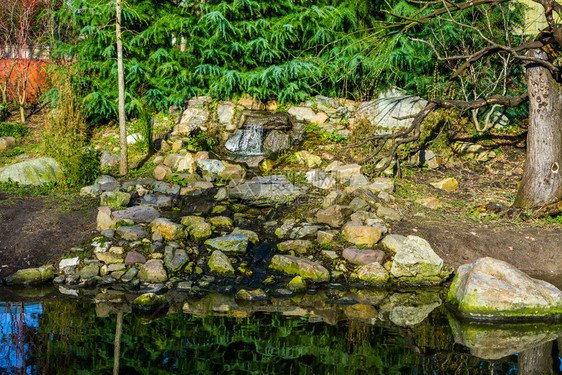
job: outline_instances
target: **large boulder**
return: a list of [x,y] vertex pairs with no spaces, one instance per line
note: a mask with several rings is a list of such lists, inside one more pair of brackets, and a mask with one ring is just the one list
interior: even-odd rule
[[39,267],[37,268],[21,269],[5,278],[4,281],[7,285],[35,285],[49,282],[53,280],[54,276],[54,267],[50,265],[48,266]]
[[298,275],[304,278],[307,278],[317,282],[328,282],[330,279],[330,274],[328,270],[318,263],[308,260],[289,255],[285,255],[275,254],[271,261],[270,267],[274,269],[290,275]]
[[63,176],[63,172],[57,161],[52,158],[40,158],[17,163],[0,169],[0,182],[6,182],[10,180],[23,185],[39,185],[56,182],[61,180]]
[[507,320],[525,318],[536,319],[562,316],[562,291],[545,281],[534,279],[525,274],[506,262],[487,257],[459,267],[448,294],[447,301],[464,317],[480,319]]
[[393,90],[383,94],[376,100],[362,103],[357,110],[355,116],[355,122],[363,122],[373,127],[379,128],[383,132],[390,132],[408,128],[411,124],[413,120],[412,116],[421,111],[428,102],[416,96],[408,95],[398,91]]
[[362,225],[356,221],[353,221],[346,223],[342,230],[342,235],[345,240],[355,245],[374,246],[381,238],[383,234],[383,231],[381,227],[375,227]]
[[258,206],[273,206],[279,204],[287,204],[304,195],[304,193],[290,182],[285,175],[271,175],[273,176],[255,177],[247,182],[229,189],[228,193],[230,198],[238,199]]

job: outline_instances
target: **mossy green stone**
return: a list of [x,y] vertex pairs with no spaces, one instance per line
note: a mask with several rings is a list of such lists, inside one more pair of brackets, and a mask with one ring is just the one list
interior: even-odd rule
[[234,275],[234,269],[229,259],[224,253],[219,250],[214,250],[208,262],[208,265],[212,273],[224,274],[229,275]]
[[54,267],[49,265],[50,266],[45,266],[36,268],[32,268],[19,270],[13,274],[5,278],[4,281],[9,285],[35,285],[44,283],[52,281],[54,278]]
[[289,255],[276,254],[272,259],[270,266],[272,268],[290,275],[297,275],[318,282],[328,282],[330,279],[330,274],[328,270],[318,263],[308,260]]

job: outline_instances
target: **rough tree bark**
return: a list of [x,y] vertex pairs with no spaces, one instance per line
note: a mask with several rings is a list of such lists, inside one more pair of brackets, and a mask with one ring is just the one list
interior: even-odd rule
[[119,126],[120,130],[120,174],[125,176],[128,172],[128,161],[127,138],[127,132],[125,114],[125,90],[124,79],[123,56],[123,51],[121,31],[122,0],[116,0],[116,14],[117,18],[116,23],[117,58],[118,70],[118,88],[119,92],[118,97]]
[[[562,177],[560,171],[562,164],[562,88],[560,83],[556,81],[549,70],[537,64],[528,64],[526,75],[529,98],[529,123],[527,139],[527,153],[522,180],[514,203],[515,207],[536,207],[562,200]],[[530,50],[528,54],[533,57],[547,60],[547,54],[541,50]]]

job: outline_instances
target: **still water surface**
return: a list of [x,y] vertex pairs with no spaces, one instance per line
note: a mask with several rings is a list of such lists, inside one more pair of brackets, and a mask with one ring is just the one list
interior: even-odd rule
[[100,302],[98,296],[87,300],[54,298],[0,302],[0,374],[331,374],[555,374],[560,372],[560,358],[556,339],[562,331],[561,326],[534,324],[505,326],[491,325],[477,325],[456,320],[443,305],[411,305],[387,308],[392,298],[386,297],[386,305],[351,304],[345,299],[320,303],[309,296],[280,300],[258,305],[239,305],[229,296],[211,295],[205,297],[171,304],[169,308],[151,316],[134,314],[125,299],[116,298],[114,302]]

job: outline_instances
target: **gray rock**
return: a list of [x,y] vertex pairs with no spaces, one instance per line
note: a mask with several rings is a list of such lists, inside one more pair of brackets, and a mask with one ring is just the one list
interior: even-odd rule
[[121,282],[122,281],[127,283],[130,282],[136,277],[138,273],[138,269],[131,266],[121,278]]
[[427,241],[417,236],[408,236],[400,248],[395,255],[391,270],[391,274],[395,277],[414,277],[419,278],[440,276],[443,266],[443,261],[433,250]]
[[202,171],[204,175],[208,175],[212,177],[217,178],[226,168],[222,162],[218,160],[210,159],[201,159],[196,161],[198,166]]
[[363,174],[357,176],[353,176],[349,179],[348,184],[351,188],[357,188],[364,187],[368,185],[369,185],[369,181]]
[[214,250],[212,253],[210,258],[208,262],[208,265],[212,273],[228,275],[234,275],[234,269],[229,259],[224,253],[219,250]]
[[132,226],[123,226],[116,229],[116,233],[125,240],[130,241],[136,241],[143,238],[147,237],[148,235],[143,226],[139,225]]
[[337,190],[334,190],[329,193],[324,199],[321,208],[325,209],[331,206],[341,204],[345,198],[346,194],[341,191]]
[[272,176],[255,177],[250,181],[229,189],[229,198],[237,199],[259,206],[271,206],[279,204],[287,204],[304,195],[303,191],[298,188],[288,181],[287,177],[283,175],[276,175]]
[[430,313],[442,304],[442,302],[438,294],[432,293],[426,293],[417,301],[414,300],[410,305],[400,305],[396,306],[390,311],[389,318],[395,325],[403,327],[409,327],[417,325],[426,319]]
[[373,101],[361,103],[355,114],[355,122],[361,121],[379,130],[381,134],[408,128],[412,124],[413,118],[402,119],[416,114],[422,110],[428,102],[416,96],[406,95],[403,92],[392,90],[386,93],[381,94],[379,98]]
[[158,192],[163,194],[172,195],[176,195],[180,194],[181,186],[174,184],[169,183],[162,181],[156,181],[154,184],[154,189],[153,187],[154,192]]
[[377,209],[377,215],[387,220],[396,221],[400,221],[402,218],[399,212],[393,209],[387,207],[381,206]]
[[47,183],[52,183],[60,181],[63,177],[63,172],[57,161],[52,158],[40,158],[17,163],[0,169],[0,182],[7,182],[10,180],[18,183],[22,185],[41,185]]
[[426,166],[432,169],[436,169],[440,167],[443,163],[443,159],[437,154],[430,150],[420,150],[414,154],[409,157],[408,163],[411,165],[417,166],[419,167]]
[[448,294],[447,302],[453,305],[462,316],[480,319],[507,320],[521,318],[546,318],[562,315],[562,292],[552,285],[544,281],[531,278],[506,262],[487,257],[459,267]]
[[104,151],[101,156],[100,160],[101,166],[102,169],[115,167],[115,166],[119,165],[120,161],[120,155],[114,155],[112,154],[108,151]]
[[189,258],[188,258],[186,250],[182,249],[175,249],[169,246],[166,246],[164,257],[165,261],[165,265],[167,269],[173,272],[177,272],[188,262]]
[[351,208],[348,206],[335,205],[326,209],[318,211],[316,217],[318,223],[322,223],[330,225],[331,227],[338,228],[342,226],[346,221],[349,216],[352,212]]
[[394,180],[390,179],[391,178],[377,177],[367,188],[375,194],[379,194],[381,192],[393,193],[395,186]]
[[135,223],[149,223],[156,219],[160,217],[160,215],[158,211],[152,207],[146,206],[136,206],[121,210],[112,212],[112,217],[116,219],[123,220],[131,220]]
[[140,266],[139,271],[137,276],[140,281],[151,283],[162,283],[168,280],[168,277],[162,261],[163,260],[157,259],[151,259],[144,264]]
[[291,106],[288,111],[290,115],[295,117],[298,121],[302,121],[311,122],[313,118],[317,115],[313,109],[306,107],[299,107]]
[[230,103],[227,102],[223,103],[219,103],[217,106],[217,111],[216,109],[217,116],[221,125],[223,125],[227,126],[233,124],[234,117],[236,106],[234,103]]
[[101,185],[97,184],[94,185],[86,186],[80,189],[80,196],[99,197],[102,193]]
[[247,230],[237,228],[233,230],[231,234],[238,235],[243,235],[247,236],[250,242],[254,245],[258,245],[260,241],[257,233],[250,230]]
[[349,181],[352,177],[362,176],[361,170],[361,166],[357,164],[348,164],[346,165],[342,165],[331,168],[331,173],[334,178],[341,182],[345,182]]
[[280,227],[275,230],[275,235],[280,239],[313,239],[318,231],[321,227],[316,225],[306,224],[301,224],[289,221]]
[[146,194],[141,198],[140,203],[142,205],[147,205],[152,206],[158,208],[171,208],[173,205],[173,198],[168,195],[162,195]]
[[239,234],[231,234],[226,236],[205,240],[205,246],[210,250],[219,250],[224,253],[243,254],[245,253],[248,245],[249,240],[247,236]]
[[357,197],[350,202],[349,206],[353,212],[362,211],[367,211],[370,209],[370,205],[362,199]]
[[348,247],[342,251],[342,256],[353,264],[362,265],[370,264],[376,262],[382,264],[384,260],[385,254],[382,250],[360,249],[356,247]]
[[406,239],[406,237],[405,236],[393,234],[394,235],[389,235],[385,236],[383,240],[381,242],[384,247],[389,250],[393,252],[397,252],[403,244]]
[[77,274],[77,275],[83,279],[87,279],[99,276],[100,272],[100,268],[98,263],[91,263],[89,264],[88,264],[80,270]]
[[188,108],[182,112],[178,120],[178,124],[174,128],[174,133],[179,133],[188,134],[206,124],[209,118],[210,114],[208,109],[198,104],[198,107],[192,106],[188,106]]
[[79,265],[80,263],[80,257],[72,257],[74,258],[70,258],[62,259],[59,263],[59,269],[62,270],[63,270],[68,267],[74,267]]
[[275,154],[281,151],[291,149],[291,141],[289,136],[287,133],[277,130],[272,130],[265,139],[263,143],[263,150],[267,155]]
[[336,180],[330,176],[328,176],[325,172],[318,170],[313,170],[308,172],[307,172],[305,176],[308,183],[317,188],[325,190],[333,188],[336,184]]

